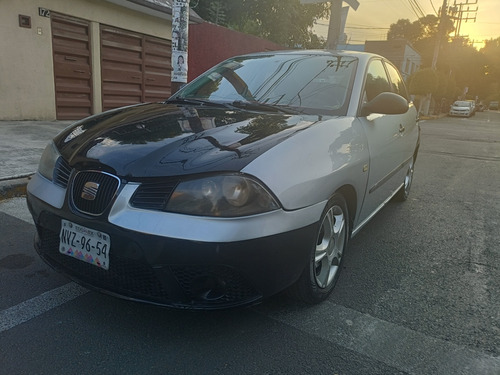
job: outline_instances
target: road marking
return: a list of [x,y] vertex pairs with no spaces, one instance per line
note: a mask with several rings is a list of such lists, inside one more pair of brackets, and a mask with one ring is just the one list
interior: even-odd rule
[[396,368],[406,373],[418,375],[425,374],[456,375],[463,374],[500,375],[500,358],[487,355],[447,341],[431,337],[409,329],[330,302],[324,302],[319,305],[307,308],[301,307],[295,309],[290,308],[280,311],[258,307],[254,309],[277,321],[341,346]]
[[0,311],[0,333],[15,327],[32,319],[48,311],[74,299],[88,292],[88,290],[75,283],[71,282],[55,289],[49,291],[4,310]]

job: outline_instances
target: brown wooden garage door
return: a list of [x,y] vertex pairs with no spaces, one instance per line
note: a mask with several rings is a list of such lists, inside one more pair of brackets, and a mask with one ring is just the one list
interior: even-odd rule
[[56,103],[56,113],[57,119],[63,120],[68,119],[80,119],[90,115],[92,110],[91,56],[90,51],[89,25],[87,21],[57,15],[52,13],[51,18],[52,37]]
[[171,84],[170,74],[171,70],[171,41],[165,40],[101,25],[100,31],[101,37],[102,98],[103,110],[144,102],[150,102],[163,101],[169,97]]

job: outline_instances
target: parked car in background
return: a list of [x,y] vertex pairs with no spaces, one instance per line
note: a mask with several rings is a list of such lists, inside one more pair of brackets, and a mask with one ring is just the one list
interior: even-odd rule
[[491,101],[489,104],[489,109],[492,110],[498,110],[499,108],[499,102],[497,101]]
[[471,117],[473,114],[473,110],[472,103],[469,101],[464,100],[462,101],[456,101],[451,105],[449,113],[449,117],[450,116]]
[[476,101],[474,100],[465,100],[470,103],[472,112],[471,116],[472,115],[473,117],[476,113],[477,109]]
[[123,298],[177,308],[214,309],[252,304],[288,288],[292,295],[308,303],[318,303],[327,298],[338,279],[349,238],[354,235],[392,198],[405,201],[410,191],[420,136],[416,109],[410,101],[400,72],[387,60],[375,54],[351,52],[289,51],[241,56],[224,61],[186,86],[165,102],[135,105],[110,111],[84,119],[63,130],[45,149],[37,172],[28,185],[27,202],[37,228],[35,248],[48,264],[85,286]]

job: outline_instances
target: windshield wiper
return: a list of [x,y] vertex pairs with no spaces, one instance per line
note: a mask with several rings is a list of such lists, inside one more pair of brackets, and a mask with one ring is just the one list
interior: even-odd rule
[[194,98],[187,98],[175,97],[169,99],[165,101],[165,103],[170,104],[180,104],[195,105],[200,106],[221,107],[226,107],[227,105],[226,103],[214,102],[209,100]]
[[242,101],[238,100],[231,103],[230,104],[235,107],[239,108],[252,110],[263,111],[279,112],[289,114],[297,114],[302,113],[298,110],[287,106],[281,105],[274,105],[260,102],[256,101]]

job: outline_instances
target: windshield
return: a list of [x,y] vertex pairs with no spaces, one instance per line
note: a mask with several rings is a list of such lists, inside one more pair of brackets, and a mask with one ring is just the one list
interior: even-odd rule
[[175,95],[174,99],[194,99],[228,103],[240,102],[244,101],[269,105],[298,108],[305,112],[322,112],[336,114],[345,114],[350,95],[353,78],[358,60],[352,57],[338,56],[284,54],[282,55],[265,55],[235,58],[221,63],[198,78]]

